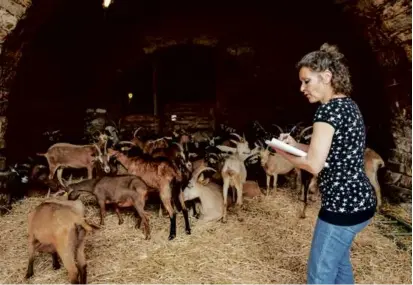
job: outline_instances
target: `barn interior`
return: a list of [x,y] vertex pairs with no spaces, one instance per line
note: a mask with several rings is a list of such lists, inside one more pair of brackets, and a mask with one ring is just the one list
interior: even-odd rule
[[[353,82],[352,96],[362,111],[367,132],[367,147],[374,149],[384,160],[386,166],[377,173],[384,199],[390,203],[400,204],[411,215],[412,170],[411,142],[411,0],[367,0],[269,1],[242,2],[238,1],[195,1],[91,0],[5,0],[0,5],[0,36],[1,40],[0,67],[0,168],[4,170],[9,166],[45,151],[57,141],[79,144],[87,144],[91,124],[102,132],[107,124],[123,130],[122,139],[130,140],[139,126],[155,137],[169,136],[176,127],[215,134],[228,127],[248,137],[253,148],[254,122],[258,122],[268,132],[277,134],[278,130],[273,124],[280,126],[288,133],[294,125],[310,126],[317,105],[310,103],[301,93],[296,64],[306,53],[319,49],[323,43],[336,44],[347,59]],[[178,279],[181,268],[167,278],[159,277],[156,272],[146,281],[187,282],[257,282],[252,275],[245,279],[219,277],[208,279]],[[269,274],[263,277],[262,282],[303,282],[302,278],[293,279],[281,270],[278,280]],[[387,281],[385,277],[371,277],[378,272],[370,268],[368,273],[357,272],[365,282]],[[411,283],[411,278],[393,271],[394,282]],[[265,175],[263,171],[258,175],[260,186],[265,185]],[[270,213],[270,208],[257,208],[257,212]],[[153,228],[161,229],[161,222],[157,220]],[[300,260],[297,271],[306,270]],[[290,181],[280,176],[281,185]],[[124,276],[123,282],[137,282]],[[117,224],[112,215],[109,225]],[[218,232],[225,236],[223,229],[213,228]],[[96,118],[105,118],[101,126]],[[49,279],[59,281],[62,275]],[[389,264],[387,269],[396,268]]]
[[[214,127],[224,123],[242,132],[247,130],[253,120],[258,120],[262,125],[271,127],[272,123],[285,126],[302,122],[309,125],[316,106],[310,105],[300,93],[298,75],[295,64],[305,53],[317,49],[325,42],[337,44],[348,59],[354,86],[353,98],[359,104],[369,130],[369,144],[385,156],[394,145],[391,138],[390,125],[390,98],[386,97],[386,84],[374,54],[361,29],[333,1],[303,2],[298,5],[294,2],[279,3],[276,10],[268,3],[246,4],[231,2],[222,3],[213,1],[203,4],[184,2],[174,3],[118,0],[105,9],[100,1],[88,1],[80,6],[70,1],[34,1],[20,30],[31,39],[24,47],[9,101],[7,143],[7,152],[11,160],[19,159],[48,146],[37,144],[46,130],[60,130],[73,143],[83,137],[85,110],[89,108],[104,108],[116,123],[123,116],[137,113],[162,117],[169,103],[205,103],[213,108],[215,118]],[[34,142],[29,146],[22,147],[27,140]],[[171,119],[163,117],[160,125]],[[130,92],[134,98],[127,98]],[[17,35],[15,41],[22,40]]]

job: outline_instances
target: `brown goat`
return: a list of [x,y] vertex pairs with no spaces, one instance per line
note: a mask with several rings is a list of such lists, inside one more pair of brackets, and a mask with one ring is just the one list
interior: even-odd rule
[[369,148],[366,148],[364,155],[365,169],[366,174],[375,191],[377,199],[377,209],[378,211],[382,204],[381,191],[381,189],[378,180],[377,175],[378,169],[379,169],[385,166],[385,164],[383,160],[379,154],[378,154],[373,150]]
[[105,208],[105,204],[115,204],[115,208],[119,221],[119,225],[123,224],[124,221],[120,214],[119,207],[134,207],[138,213],[141,220],[137,220],[135,228],[140,228],[141,224],[144,224],[143,231],[146,239],[150,239],[150,229],[147,215],[144,210],[145,203],[147,199],[148,187],[141,179],[134,175],[121,175],[117,176],[107,176],[93,179],[89,179],[76,183],[71,184],[67,186],[68,190],[71,190],[68,200],[72,200],[79,196],[79,191],[87,192],[93,194],[96,198],[100,208],[100,224],[104,226]]
[[108,149],[108,155],[114,157],[127,169],[129,174],[135,175],[139,177],[150,187],[159,190],[160,198],[165,208],[168,212],[170,219],[170,231],[169,240],[175,238],[176,234],[176,214],[172,206],[171,201],[172,198],[179,198],[185,220],[185,229],[187,234],[190,234],[190,226],[188,216],[188,211],[185,205],[181,189],[179,189],[179,193],[173,192],[172,186],[183,181],[182,171],[177,168],[175,164],[167,159],[159,158],[128,157],[124,154],[118,151],[112,149]]
[[110,168],[108,164],[108,159],[106,154],[102,154],[101,150],[96,144],[88,145],[75,145],[67,143],[56,143],[50,147],[46,153],[36,153],[40,156],[45,156],[48,162],[49,168],[49,177],[50,181],[54,177],[56,170],[60,167],[83,168],[87,168],[88,174],[88,178],[91,179],[96,160],[97,161],[102,164],[106,173],[110,173]]
[[84,220],[84,206],[80,200],[72,201],[52,199],[42,203],[29,213],[28,218],[28,241],[29,259],[26,278],[33,276],[33,267],[35,251],[48,252],[52,254],[53,264],[53,269],[59,269],[60,265],[58,259],[59,255],[69,274],[69,279],[72,284],[86,284],[87,278],[86,261],[84,251],[84,240],[86,233],[92,230],[91,226]]

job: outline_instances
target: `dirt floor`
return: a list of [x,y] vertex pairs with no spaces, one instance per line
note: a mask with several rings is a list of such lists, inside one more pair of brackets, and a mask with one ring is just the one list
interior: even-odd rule
[[[308,207],[306,220],[297,217],[302,205],[290,190],[280,188],[271,197],[245,201],[244,209],[236,213],[231,210],[227,224],[219,222],[204,224],[191,217],[192,235],[185,235],[182,213],[177,215],[177,238],[171,242],[167,240],[169,229],[169,220],[165,214],[161,219],[156,209],[151,210],[151,218],[152,240],[144,241],[142,231],[134,229],[135,219],[132,211],[122,211],[126,222],[120,226],[114,212],[109,210],[104,228],[94,231],[86,240],[86,254],[88,265],[88,283],[291,283],[305,283],[307,258],[319,204],[315,202]],[[395,222],[377,214],[372,223],[356,237],[351,254],[356,283],[383,283],[392,284],[399,283],[412,284],[412,245],[411,234],[406,233],[396,227]],[[52,269],[51,255],[38,253],[34,265],[34,276],[26,282],[24,278],[28,260],[27,247],[27,213],[41,202],[44,198],[28,198],[16,204],[10,213],[0,217],[0,283],[68,283],[67,271],[63,267],[56,271]],[[98,209],[93,203],[87,203],[87,221],[98,224],[99,220]]]

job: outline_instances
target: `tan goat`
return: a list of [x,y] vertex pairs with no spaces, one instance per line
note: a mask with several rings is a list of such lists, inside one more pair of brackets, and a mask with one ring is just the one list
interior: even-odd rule
[[28,218],[28,239],[29,261],[26,276],[27,279],[33,276],[33,267],[35,251],[48,252],[52,254],[54,269],[59,269],[60,265],[58,259],[59,255],[66,269],[68,270],[70,282],[74,284],[80,283],[85,285],[87,281],[86,261],[84,251],[84,245],[86,232],[90,232],[92,228],[84,219],[85,208],[80,200],[70,201],[66,200],[50,199],[42,203],[29,213]]
[[277,186],[278,175],[284,175],[288,173],[294,169],[297,174],[296,183],[296,188],[300,187],[301,177],[301,171],[293,166],[290,162],[277,153],[271,153],[268,149],[261,149],[260,152],[261,165],[266,173],[266,183],[267,187],[266,194],[268,197],[270,190],[270,181],[273,176],[273,183],[272,188],[276,192]]
[[241,207],[242,203],[242,198],[243,184],[245,183],[247,175],[247,171],[244,162],[246,158],[254,154],[258,149],[250,150],[248,143],[245,139],[240,137],[240,141],[239,142],[231,140],[236,146],[235,148],[220,145],[216,147],[222,151],[234,153],[227,158],[226,158],[223,166],[221,172],[222,177],[223,181],[223,192],[224,206],[223,213],[222,222],[226,223],[227,209],[227,202],[228,190],[230,186],[236,188],[237,194],[237,199],[236,204]]

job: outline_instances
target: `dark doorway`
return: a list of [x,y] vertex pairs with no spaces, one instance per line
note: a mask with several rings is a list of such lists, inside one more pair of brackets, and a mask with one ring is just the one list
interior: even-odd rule
[[186,102],[215,101],[215,82],[216,78],[214,56],[214,49],[210,47],[195,45],[179,45],[160,50],[152,56],[156,63],[156,83],[159,106],[170,103]]

